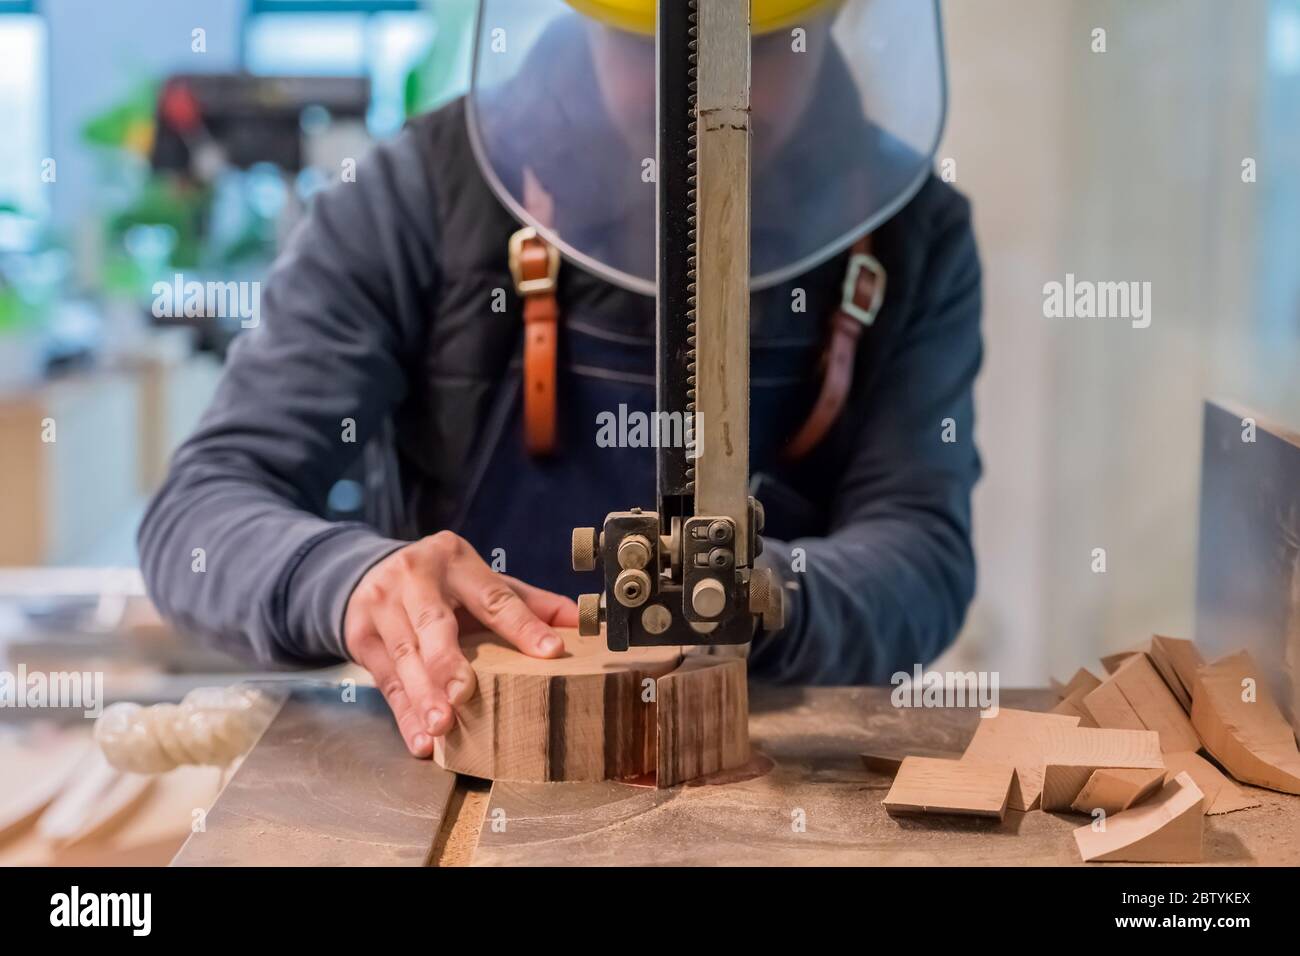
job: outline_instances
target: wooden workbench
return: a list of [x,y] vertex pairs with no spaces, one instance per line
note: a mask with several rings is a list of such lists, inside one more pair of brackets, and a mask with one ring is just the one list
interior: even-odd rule
[[[343,703],[335,690],[296,691],[208,814],[206,832],[194,835],[175,860],[180,864],[325,864],[620,865],[1080,865],[1071,830],[1088,821],[1075,815],[1009,812],[1003,822],[947,818],[890,818],[879,804],[891,780],[862,766],[861,752],[920,748],[961,751],[980,718],[974,709],[899,710],[890,704],[890,688],[751,689],[751,733],[757,757],[749,768],[711,781],[664,790],[618,783],[494,784],[454,783],[451,773],[408,757],[377,693],[364,690],[358,703]],[[1257,789],[1262,807],[1206,818],[1206,863],[1300,866],[1300,798]],[[1044,711],[1055,701],[1049,691],[1005,691],[1002,706]]]

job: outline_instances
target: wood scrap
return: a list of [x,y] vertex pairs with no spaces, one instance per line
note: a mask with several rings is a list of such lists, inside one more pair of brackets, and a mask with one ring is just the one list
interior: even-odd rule
[[991,817],[1002,820],[1006,811],[1014,774],[1013,767],[963,760],[949,760],[909,756],[903,760],[891,787],[882,804],[889,814],[946,814]]
[[1063,699],[1052,709],[1051,713],[1078,718],[1078,726],[1096,727],[1096,722],[1083,706],[1082,702],[1084,697],[1101,684],[1101,680],[1084,668],[1080,668],[1065,686]]
[[1145,653],[1128,656],[1104,683],[1084,698],[1084,705],[1102,727],[1152,730],[1160,735],[1162,750],[1168,752],[1194,751],[1200,749],[1200,739],[1180,704],[1158,673]]
[[1090,814],[1099,809],[1109,815],[1121,812],[1142,801],[1160,789],[1165,780],[1165,771],[1156,768],[1144,769],[1103,768],[1094,771],[1070,807],[1078,813]]
[[1124,662],[1136,654],[1142,652],[1129,650],[1105,656],[1100,659],[1103,667],[1107,674],[1114,674]]
[[1205,796],[1205,814],[1217,815],[1260,806],[1262,802],[1249,792],[1240,788],[1216,767],[1197,753],[1184,752],[1165,754],[1166,770],[1166,780],[1171,779],[1180,772],[1188,772]]
[[1189,774],[1184,772],[1167,782],[1156,796],[1142,804],[1116,814],[1103,817],[1075,830],[1074,835],[1082,859],[1086,862],[1141,862],[1164,863],[1199,862],[1203,856],[1204,796]]
[[1095,770],[1106,768],[1142,769],[1165,768],[1159,748],[1159,738],[1156,732],[1145,730],[1075,727],[1054,733],[1043,755],[1043,770],[1042,809],[1046,811],[1069,810]]
[[1152,636],[1149,654],[1153,664],[1171,691],[1179,701],[1185,711],[1190,712],[1192,693],[1198,668],[1205,663],[1193,641],[1160,635]]
[[962,753],[935,748],[917,747],[882,749],[861,753],[860,757],[864,766],[867,770],[892,776],[896,774],[903,760],[909,756],[919,756],[940,759],[954,760],[962,758]]
[[435,739],[434,759],[443,769],[494,780],[537,781],[624,779],[650,773],[656,765],[656,694],[647,693],[647,685],[674,670],[682,660],[680,647],[641,647],[618,653],[607,650],[603,636],[584,638],[571,629],[559,629],[567,654],[559,659],[532,659],[493,635],[481,634],[462,640],[462,648],[477,676],[478,690],[471,700],[457,709],[456,726],[443,737]]
[[87,758],[93,745],[88,734],[58,733],[27,741],[0,741],[0,765],[8,769],[0,778],[0,840],[6,839],[32,822],[51,804],[70,782],[76,770]]
[[75,770],[68,784],[41,815],[36,824],[37,833],[44,839],[62,845],[69,845],[91,839],[130,816],[149,793],[155,782],[153,776],[118,771],[109,764],[97,747],[93,748]]
[[1300,756],[1294,733],[1271,696],[1264,678],[1248,652],[1243,651],[1199,668],[1193,697],[1192,722],[1208,752],[1238,781],[1288,793],[1300,794]]
[[1076,728],[1079,718],[1066,715],[1046,714],[1001,707],[996,716],[982,718],[961,759],[1014,767],[1016,772],[1008,805],[1010,809],[1027,811],[1037,808],[1042,788],[1043,756],[1060,732]]
[[742,765],[749,760],[747,665],[745,659],[700,655],[686,657],[679,667],[656,680],[656,786],[663,788],[688,780]]

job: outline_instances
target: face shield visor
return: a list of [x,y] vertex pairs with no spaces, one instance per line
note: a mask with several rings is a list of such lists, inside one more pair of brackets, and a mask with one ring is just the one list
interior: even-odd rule
[[[752,288],[764,288],[805,272],[844,249],[888,218],[912,197],[928,174],[945,118],[945,82],[937,0],[753,0],[751,231]],[[482,172],[500,199],[522,223],[534,227],[570,259],[624,288],[652,295],[655,290],[655,0],[481,0],[468,117],[471,140]]]

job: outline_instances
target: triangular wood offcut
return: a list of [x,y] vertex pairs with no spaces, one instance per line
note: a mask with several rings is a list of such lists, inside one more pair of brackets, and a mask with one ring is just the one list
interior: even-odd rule
[[1200,748],[1200,740],[1187,715],[1145,653],[1137,653],[1127,657],[1108,679],[1084,698],[1083,705],[1102,727],[1152,730],[1160,735],[1162,750],[1169,752],[1194,751]]
[[1198,668],[1203,665],[1204,661],[1194,643],[1188,640],[1157,635],[1152,638],[1149,654],[1156,669],[1185,710],[1190,712],[1192,693]]
[[1039,713],[1000,707],[996,715],[982,718],[961,759],[1014,767],[1016,772],[1008,805],[1009,809],[1025,811],[1034,809],[1038,806],[1042,785],[1043,754],[1059,731],[1074,729],[1080,720],[1075,716]]
[[882,804],[889,814],[942,814],[990,817],[1003,820],[1015,771],[1011,767],[964,761],[908,756],[902,762],[891,787]]
[[[1271,697],[1262,674],[1248,652],[1242,651],[1199,668],[1193,696],[1192,722],[1209,753],[1238,781],[1288,793],[1300,794],[1300,756],[1294,733]],[[1243,700],[1249,685],[1253,689],[1254,700]]]
[[1107,674],[1112,674],[1128,659],[1136,654],[1142,652],[1138,651],[1129,650],[1105,656],[1101,658],[1102,665]]
[[1115,814],[1143,801],[1163,785],[1166,772],[1158,768],[1138,769],[1104,768],[1094,771],[1070,807],[1078,813],[1091,814],[1099,808],[1109,814]]
[[1044,811],[1068,811],[1095,770],[1106,768],[1149,769],[1164,769],[1164,763],[1160,753],[1158,736],[1154,731],[1121,729],[1076,727],[1053,733],[1052,738],[1042,752],[1043,767],[1041,806]]
[[1086,862],[1140,862],[1163,863],[1199,862],[1203,856],[1204,796],[1189,774],[1181,773],[1164,785],[1158,794],[1140,805],[1113,815],[1108,815],[1075,830],[1074,835],[1082,859]]
[[1083,697],[1101,684],[1100,679],[1084,668],[1080,668],[1065,686],[1062,700],[1051,710],[1053,714],[1076,717],[1080,726],[1096,726],[1096,722],[1082,705]]
[[1165,754],[1166,770],[1166,780],[1171,779],[1181,772],[1186,772],[1191,776],[1205,796],[1205,813],[1211,816],[1260,806],[1261,802],[1252,793],[1239,787],[1216,767],[1197,753],[1183,752]]

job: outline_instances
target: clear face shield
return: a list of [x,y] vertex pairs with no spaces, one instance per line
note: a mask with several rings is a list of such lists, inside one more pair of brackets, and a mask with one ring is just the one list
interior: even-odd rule
[[[751,271],[753,288],[761,289],[803,273],[836,254],[891,216],[918,190],[930,169],[945,115],[945,82],[937,0],[754,0],[752,91]],[[481,0],[468,111],[470,134],[482,171],[500,199],[521,222],[534,227],[569,258],[624,288],[651,295],[655,290],[655,53],[652,0]]]

